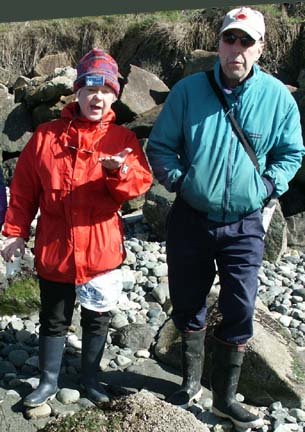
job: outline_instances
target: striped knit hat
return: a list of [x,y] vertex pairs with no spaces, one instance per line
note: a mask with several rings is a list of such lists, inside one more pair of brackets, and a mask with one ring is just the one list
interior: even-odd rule
[[74,83],[73,91],[76,92],[80,88],[84,86],[107,85],[114,91],[117,97],[118,97],[120,89],[120,85],[118,81],[118,66],[115,60],[108,54],[98,48],[94,48],[81,58],[76,68],[77,70],[77,77]]

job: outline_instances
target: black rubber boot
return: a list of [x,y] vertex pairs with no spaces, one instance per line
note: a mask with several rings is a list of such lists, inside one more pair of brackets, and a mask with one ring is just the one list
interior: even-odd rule
[[187,408],[194,402],[199,400],[202,394],[201,379],[203,370],[204,354],[204,343],[206,331],[204,330],[193,332],[185,332],[181,333],[182,342],[181,346],[182,350],[182,371],[183,379],[182,386],[167,399],[167,401],[182,408]]
[[55,397],[58,390],[58,380],[62,359],[66,336],[59,337],[51,336],[45,336],[39,335],[39,363],[41,374],[39,386],[31,393],[24,398],[23,404],[28,407],[36,407],[42,405]]
[[104,351],[107,335],[95,335],[83,330],[82,341],[81,373],[81,384],[85,391],[87,396],[92,402],[96,403],[109,402],[110,398],[103,386],[98,382],[97,375],[98,369]]
[[215,343],[213,349],[213,355],[211,379],[211,386],[213,397],[213,403],[212,410],[215,415],[224,418],[230,419],[234,425],[240,428],[261,428],[264,424],[263,419],[247,410],[236,400],[236,393],[240,375],[241,368],[243,361],[245,346],[225,344],[215,338]]

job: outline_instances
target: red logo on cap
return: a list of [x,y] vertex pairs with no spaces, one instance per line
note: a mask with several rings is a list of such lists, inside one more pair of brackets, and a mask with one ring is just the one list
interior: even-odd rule
[[241,13],[237,15],[234,17],[238,20],[244,20],[248,18],[247,15],[243,14],[245,13]]

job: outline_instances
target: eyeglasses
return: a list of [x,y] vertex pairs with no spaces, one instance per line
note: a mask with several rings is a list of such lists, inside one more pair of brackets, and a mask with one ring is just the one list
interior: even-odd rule
[[64,147],[74,150],[77,152],[85,153],[89,154],[93,154],[96,152],[94,151],[88,150],[83,148],[79,148],[71,145],[65,144]]
[[232,45],[237,41],[235,40],[240,40],[241,45],[244,47],[248,47],[253,46],[256,42],[256,40],[255,40],[249,36],[244,36],[240,37],[235,35],[234,33],[229,32],[227,33],[223,33],[222,36],[222,40],[227,44]]
[[[96,149],[95,149],[96,145],[100,140],[100,135],[96,141],[92,143],[92,147],[94,150],[90,150],[85,148],[81,148],[71,145],[66,142],[64,142],[64,147],[67,148],[68,148],[76,152],[85,153],[93,155],[93,154],[97,153]],[[67,129],[65,133],[66,139],[69,135],[69,133],[71,125],[73,121],[74,120],[70,120]],[[100,128],[101,126],[101,120],[100,122]]]

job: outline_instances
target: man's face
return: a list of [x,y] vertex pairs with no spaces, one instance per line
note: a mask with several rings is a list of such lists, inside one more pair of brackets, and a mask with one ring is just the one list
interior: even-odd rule
[[[219,45],[218,52],[222,70],[224,75],[223,77],[226,85],[231,88],[238,86],[242,81],[246,79],[250,72],[254,63],[260,58],[263,50],[263,41],[255,41],[244,31],[237,29],[232,29],[222,33]],[[238,38],[244,38],[241,40]]]
[[85,86],[80,88],[77,94],[78,101],[82,115],[91,121],[97,121],[101,120],[104,115],[110,110],[112,104],[116,99],[115,93],[113,91],[110,87],[103,85],[105,86]]

